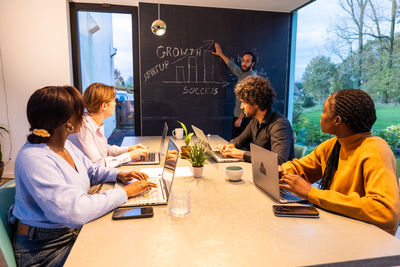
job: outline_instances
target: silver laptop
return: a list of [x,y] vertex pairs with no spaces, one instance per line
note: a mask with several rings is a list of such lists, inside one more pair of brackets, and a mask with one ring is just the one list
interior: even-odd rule
[[160,148],[158,152],[148,152],[148,156],[147,158],[143,158],[139,160],[134,160],[121,164],[124,165],[156,165],[160,164],[161,160],[161,158],[164,154],[164,152],[165,146],[164,146],[167,133],[168,129],[168,125],[164,121],[164,125],[161,140]]
[[296,202],[305,201],[305,200],[298,197],[286,190],[280,188],[279,183],[278,163],[278,159],[277,154],[254,144],[250,144],[250,147],[252,162],[253,183],[262,190],[266,193],[274,200],[277,202],[282,203]]
[[[127,202],[121,205],[120,207],[130,207],[145,206],[162,205],[166,205],[168,201],[171,190],[176,168],[177,163],[179,156],[179,150],[174,141],[170,138],[168,146],[167,154],[165,158],[163,170],[161,177],[149,177],[148,181],[150,181],[157,184],[157,188],[154,188],[135,197],[129,198]],[[124,187],[125,185],[119,182],[115,183],[115,187]]]
[[234,162],[243,161],[243,160],[235,158],[231,158],[233,157],[223,155],[219,150],[213,150],[208,141],[203,131],[197,127],[193,125],[191,125],[192,129],[194,130],[195,134],[201,141],[205,147],[205,151],[206,153],[211,152],[212,156],[213,159],[220,163],[229,162]]

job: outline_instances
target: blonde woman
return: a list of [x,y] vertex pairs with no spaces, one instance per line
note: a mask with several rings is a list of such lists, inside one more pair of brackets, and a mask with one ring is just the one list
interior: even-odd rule
[[80,131],[76,134],[70,135],[69,140],[73,142],[77,147],[81,149],[92,162],[96,162],[103,166],[110,167],[116,167],[123,163],[143,157],[147,157],[147,152],[145,147],[140,144],[128,147],[120,147],[113,145],[109,145],[105,136],[104,135],[104,120],[114,114],[116,102],[115,103],[116,91],[114,87],[99,83],[93,83],[87,87],[83,95],[86,111],[83,117],[83,123]]

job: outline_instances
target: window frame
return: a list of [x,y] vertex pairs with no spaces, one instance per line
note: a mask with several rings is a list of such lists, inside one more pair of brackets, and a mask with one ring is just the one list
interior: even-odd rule
[[133,76],[134,84],[133,88],[134,94],[134,120],[135,136],[141,136],[141,107],[139,65],[139,42],[138,11],[138,6],[128,6],[105,4],[94,4],[69,2],[70,22],[71,45],[72,53],[72,63],[73,85],[82,93],[83,91],[82,86],[80,54],[79,51],[79,43],[78,22],[77,15],[78,11],[96,12],[113,13],[130,14],[132,21],[132,48]]

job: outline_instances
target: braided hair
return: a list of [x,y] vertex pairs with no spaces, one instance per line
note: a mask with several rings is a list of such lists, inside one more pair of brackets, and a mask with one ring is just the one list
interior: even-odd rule
[[[333,116],[340,116],[345,124],[355,133],[369,132],[376,120],[376,114],[374,102],[370,96],[365,92],[359,89],[343,89],[331,95],[327,101],[332,101],[333,111]],[[333,149],[329,156],[325,170],[319,187],[322,189],[329,189],[338,166],[339,154],[341,145],[337,140]]]

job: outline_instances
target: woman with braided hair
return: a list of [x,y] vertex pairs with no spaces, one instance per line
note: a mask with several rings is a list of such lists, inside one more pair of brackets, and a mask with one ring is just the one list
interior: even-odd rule
[[[388,144],[382,139],[371,135],[371,129],[376,119],[374,102],[368,94],[361,90],[355,89],[343,89],[329,96],[324,105],[320,122],[322,131],[337,136],[324,142],[315,148],[312,153],[298,160],[289,161],[283,164],[280,171],[281,179],[281,188],[288,190],[300,197],[322,208],[373,224],[394,235],[399,222],[400,208],[397,162]],[[312,187],[311,184],[321,180],[318,188]]]

